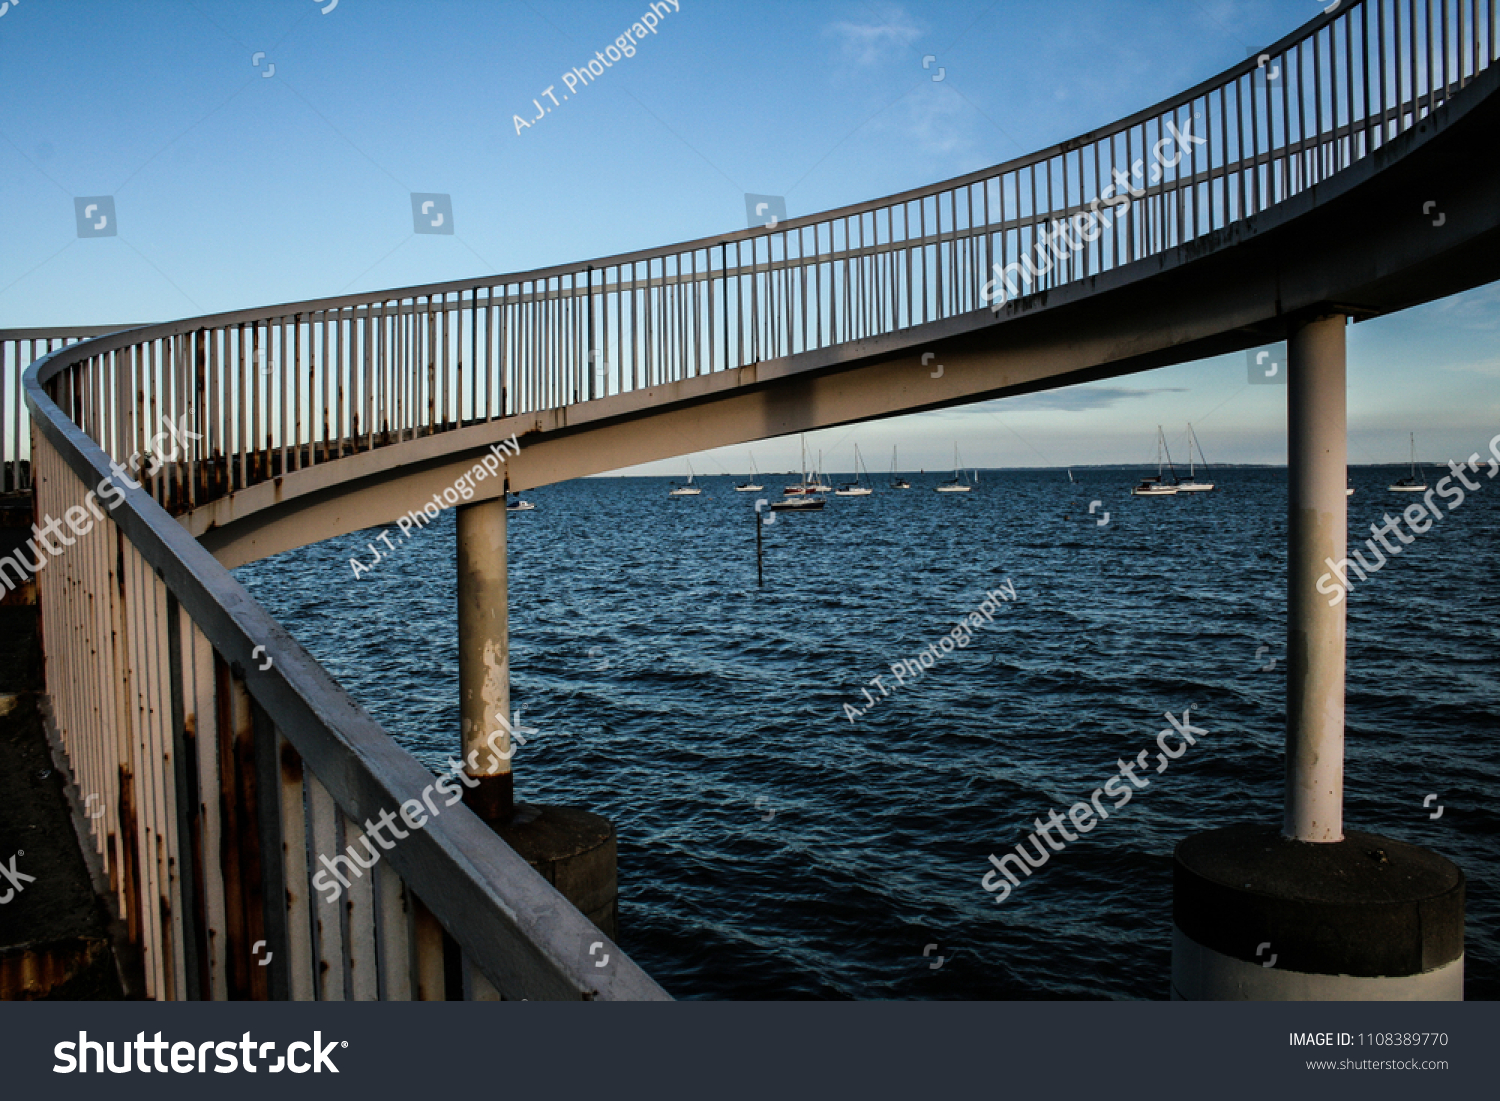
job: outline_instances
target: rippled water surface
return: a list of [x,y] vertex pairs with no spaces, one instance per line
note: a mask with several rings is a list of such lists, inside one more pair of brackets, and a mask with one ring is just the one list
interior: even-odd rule
[[[663,478],[593,479],[528,491],[538,510],[509,516],[513,697],[531,739],[515,756],[518,794],[529,801],[574,804],[609,816],[619,828],[620,944],[675,996],[727,998],[1164,998],[1170,969],[1172,846],[1190,833],[1245,820],[1280,822],[1285,688],[1285,471],[1216,469],[1214,494],[1132,500],[1130,473],[1030,471],[984,473],[973,494],[937,495],[935,476],[912,477],[915,489],[830,501],[822,515],[784,515],[763,529],[765,588],[756,588],[754,497],[709,477],[702,498],[668,499]],[[1345,824],[1435,849],[1468,874],[1468,997],[1500,997],[1500,791],[1495,540],[1500,518],[1500,479],[1438,523],[1352,595],[1349,626]],[[456,747],[458,726],[453,512],[403,544],[373,571],[353,580],[349,557],[371,560],[372,530],[287,553],[236,571],[243,582],[402,744],[435,769]],[[1111,818],[1054,857],[998,907],[979,885],[988,857],[1024,840],[1033,819],[1086,798],[1188,704],[1208,735]],[[1007,578],[1018,594],[966,648],[944,656],[916,682],[896,687],[888,667],[937,641]],[[1401,470],[1356,469],[1349,516],[1354,531],[1411,502],[1384,489]],[[880,673],[891,693],[871,708],[859,690]],[[787,479],[765,477],[771,498]],[[869,712],[850,722],[846,702]]]

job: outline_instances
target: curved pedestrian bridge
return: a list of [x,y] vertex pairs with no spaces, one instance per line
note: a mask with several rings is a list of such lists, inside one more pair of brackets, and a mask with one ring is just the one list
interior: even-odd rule
[[[1500,277],[1495,18],[1491,5],[1369,0],[1334,8],[1230,71],[1099,130],[999,166],[887,198],[687,243],[532,271],[191,318],[76,341],[36,360],[25,375],[39,516],[58,519],[45,551],[35,545],[52,717],[81,791],[101,796],[106,813],[89,823],[155,998],[653,998],[664,992],[463,804],[396,835],[385,821],[434,782],[229,575],[230,567],[412,514],[466,484],[465,510],[484,506],[499,570],[475,590],[499,596],[498,622],[474,637],[490,645],[484,715],[509,713],[504,618],[504,493],[710,448],[1132,373],[1281,340],[1300,323],[1334,314],[1358,319],[1407,308]],[[376,862],[331,901],[316,880],[320,857],[359,848]],[[264,967],[251,950],[263,941],[273,954]]]

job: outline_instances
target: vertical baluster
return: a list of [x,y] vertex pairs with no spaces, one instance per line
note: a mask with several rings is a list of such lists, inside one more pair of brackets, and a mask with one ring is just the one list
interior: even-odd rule
[[444,959],[444,935],[441,925],[419,897],[412,896],[413,910],[413,941],[415,948],[413,956],[412,981],[417,999],[425,1001],[443,1001],[447,998]]
[[[408,1001],[413,999],[414,933],[414,916],[410,902],[411,896],[404,883],[387,861],[382,861],[375,869],[375,890],[378,908],[379,998],[389,1001]],[[492,298],[492,290],[487,299]]]
[[214,653],[207,639],[189,619],[187,633],[190,642],[191,688],[190,730],[195,751],[197,800],[193,812],[198,821],[197,831],[202,857],[199,862],[205,973],[208,990],[205,996],[219,1001],[230,997],[227,969],[228,932],[223,869],[220,858],[223,837],[219,747],[221,742]]
[[[344,898],[348,943],[347,952],[350,1000],[372,1001],[378,998],[378,972],[376,952],[376,905],[373,887],[373,876],[357,867],[351,871],[352,879]],[[378,843],[368,837],[359,823],[345,816],[343,820],[346,850],[362,867],[367,859],[377,862],[381,851]],[[461,389],[456,396],[456,403],[461,403]]]
[[1448,103],[1450,87],[1452,83],[1449,64],[1450,53],[1449,16],[1450,0],[1440,0],[1440,20],[1441,32],[1440,55],[1440,67],[1442,98],[1444,104]]
[[[304,435],[302,395],[303,391],[302,356],[304,319],[307,315],[298,312],[292,316],[291,326],[292,352],[290,375],[292,382],[292,469],[299,469],[312,463],[313,439],[311,431]],[[314,395],[312,370],[310,362],[307,383],[309,406]],[[303,459],[303,445],[307,446],[307,459]]]
[[285,937],[287,956],[286,997],[299,1002],[316,999],[316,972],[314,946],[312,891],[307,848],[308,834],[303,761],[295,748],[279,732],[274,741],[274,768],[279,792],[280,854],[285,892]]
[[[20,395],[19,380],[22,374],[19,341],[0,340],[0,492],[19,490],[21,482],[21,463],[19,421],[19,410],[24,403]],[[14,386],[17,397],[13,414],[16,423],[7,434],[7,396]]]
[[128,660],[131,673],[129,707],[134,737],[131,749],[134,804],[134,859],[140,924],[137,943],[141,946],[148,998],[169,999],[160,900],[163,896],[161,865],[157,857],[158,757],[154,750],[154,729],[149,705],[153,684],[149,659],[148,629],[150,605],[144,580],[145,563],[132,544],[127,543],[124,549],[125,602],[131,611],[125,622]]
[[[1379,145],[1383,146],[1388,139],[1386,100],[1387,96],[1386,31],[1386,0],[1379,0],[1377,9],[1378,15],[1376,48],[1377,52],[1378,74],[1376,105],[1378,120]],[[1366,20],[1369,18],[1367,9]]]
[[106,549],[107,584],[104,591],[109,600],[112,677],[110,681],[112,718],[115,797],[112,803],[116,809],[118,869],[116,885],[120,901],[120,913],[131,943],[142,944],[145,923],[142,911],[142,867],[139,848],[139,813],[136,789],[136,720],[134,702],[136,671],[131,659],[131,636],[127,628],[134,614],[131,579],[125,563],[131,552],[121,530],[111,521],[106,521],[110,542]]
[[[346,1000],[345,981],[342,885],[332,872],[347,867],[348,858],[339,839],[339,812],[332,797],[314,774],[306,770],[304,782],[306,787],[314,889],[316,895],[313,904],[318,999],[326,1001]],[[353,882],[346,871],[341,878]]]
[[260,966],[255,946],[267,938],[265,899],[267,870],[261,849],[262,832],[256,774],[257,717],[243,680],[231,672],[222,655],[216,655],[216,693],[218,704],[218,795],[221,805],[226,913],[226,976],[231,999],[267,999],[271,992],[267,967]]
[[192,702],[191,662],[191,622],[172,593],[164,589],[166,628],[165,648],[170,698],[171,769],[170,780],[175,814],[171,821],[174,843],[168,853],[176,873],[177,889],[174,893],[174,927],[176,931],[178,974],[174,996],[183,1000],[204,1000],[210,996],[206,964],[207,947],[203,929],[203,901],[200,885],[203,854],[198,813],[199,797],[195,730],[189,728],[188,717]]
[[278,476],[284,476],[290,471],[290,428],[291,400],[289,385],[292,379],[288,350],[288,324],[285,315],[268,320],[268,362],[275,360],[272,381],[268,383],[267,400],[274,413],[273,422],[276,435],[272,449],[280,454],[272,454],[272,466]]

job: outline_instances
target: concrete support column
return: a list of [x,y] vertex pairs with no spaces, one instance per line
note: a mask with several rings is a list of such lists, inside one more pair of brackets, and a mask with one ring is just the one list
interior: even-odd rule
[[1320,844],[1342,840],[1343,761],[1346,601],[1317,590],[1317,580],[1344,561],[1347,537],[1346,317],[1334,314],[1298,326],[1289,340],[1288,411],[1288,601],[1286,778],[1283,834],[1289,839]]
[[479,783],[466,791],[466,801],[485,821],[509,821],[514,809],[509,672],[507,529],[506,497],[462,506],[457,509],[458,615],[461,747],[466,772]]
[[1459,1000],[1463,999],[1465,879],[1462,871],[1437,853],[1342,826],[1346,595],[1331,579],[1343,576],[1347,536],[1345,316],[1332,314],[1299,323],[1291,331],[1288,380],[1289,512],[1286,775],[1283,826],[1241,824],[1200,834],[1180,842],[1174,854],[1172,998],[1220,1000]]
[[[510,698],[508,610],[507,503],[506,496],[462,506],[457,509],[458,615],[461,740],[465,772],[478,786],[466,786],[465,801],[495,832],[609,937],[614,937],[617,920],[617,846],[613,823],[599,815],[576,808],[524,804],[515,801],[511,763],[513,753]],[[466,978],[471,996],[482,1001],[497,995],[481,975],[471,972]]]

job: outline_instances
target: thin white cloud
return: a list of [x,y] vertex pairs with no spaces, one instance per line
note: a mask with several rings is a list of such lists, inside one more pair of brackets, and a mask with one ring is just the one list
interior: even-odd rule
[[824,34],[835,41],[837,53],[840,60],[857,67],[870,67],[898,57],[923,33],[902,8],[895,5],[876,5],[871,8],[871,18],[862,22],[839,21],[826,28]]
[[[964,154],[974,148],[975,113],[972,107],[961,98],[936,83],[916,90],[874,121],[871,128],[874,133],[910,143],[923,152],[937,155]],[[947,165],[933,169],[934,178],[955,174]]]
[[1440,301],[1435,304],[1436,311],[1444,318],[1442,324],[1446,327],[1456,327],[1476,331],[1492,331],[1500,326],[1500,285],[1491,284]]

